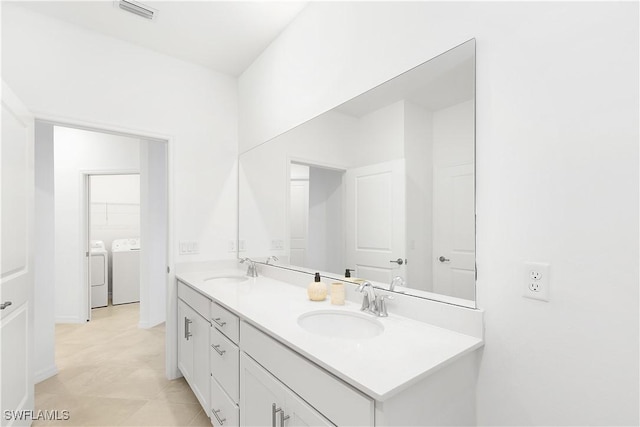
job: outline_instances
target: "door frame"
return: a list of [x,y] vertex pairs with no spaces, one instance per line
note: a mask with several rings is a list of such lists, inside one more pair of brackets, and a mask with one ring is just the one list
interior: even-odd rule
[[[181,376],[177,367],[177,289],[175,285],[175,262],[173,250],[175,235],[175,214],[173,204],[175,195],[174,182],[174,168],[175,142],[174,136],[146,129],[132,128],[113,124],[101,123],[43,113],[34,113],[35,122],[90,131],[130,137],[166,143],[167,149],[166,169],[167,201],[167,251],[166,256],[167,266],[166,289],[166,297],[165,364],[165,373],[168,379],[174,379]],[[55,368],[52,373],[58,372]]]

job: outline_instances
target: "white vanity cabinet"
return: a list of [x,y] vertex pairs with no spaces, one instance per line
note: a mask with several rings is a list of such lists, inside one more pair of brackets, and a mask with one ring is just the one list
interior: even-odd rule
[[209,300],[205,297],[178,281],[178,367],[191,387],[193,391],[203,408],[209,408],[209,391],[210,383],[209,360],[209,342],[210,324],[208,320],[209,316]]
[[[353,355],[354,363],[364,363],[367,354],[371,354],[371,369],[360,369],[361,365],[353,365],[350,353],[329,363],[322,357],[328,345],[331,352],[341,352],[340,340],[322,342],[318,345],[296,327],[298,312],[282,321],[282,316],[288,316],[286,309],[281,313],[265,310],[262,302],[267,294],[288,296],[295,308],[295,298],[299,298],[304,310],[309,310],[307,301],[302,297],[304,291],[289,285],[265,281],[256,287],[257,299],[244,288],[241,295],[233,285],[214,287],[192,287],[178,281],[178,366],[214,425],[219,427],[260,426],[283,427],[312,426],[451,426],[476,424],[475,393],[477,377],[477,354],[474,350],[481,347],[482,341],[477,338],[401,318],[388,318],[385,326],[388,337],[380,343],[370,342],[363,351]],[[408,357],[417,360],[409,350],[418,351],[428,366],[438,366],[423,376],[410,375],[399,381],[388,370],[405,376],[415,365],[402,365]],[[427,336],[417,344],[406,340],[405,328],[413,328],[411,336]],[[191,280],[197,283],[206,273],[201,273]],[[394,348],[397,352],[387,352],[387,346]],[[335,368],[344,359],[343,368]]]
[[273,376],[243,352],[240,359],[241,397],[241,427],[262,426],[281,427],[288,426],[335,426],[308,404],[301,399]]

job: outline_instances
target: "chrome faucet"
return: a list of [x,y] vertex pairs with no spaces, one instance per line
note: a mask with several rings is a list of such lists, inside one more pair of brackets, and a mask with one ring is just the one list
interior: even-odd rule
[[392,280],[390,284],[389,290],[392,291],[394,291],[396,286],[404,286],[406,285],[406,281],[400,276],[395,276]]
[[258,277],[258,274],[255,262],[249,258],[242,258],[240,261],[241,264],[247,262],[248,264],[247,271],[246,275],[250,277]]
[[275,261],[278,261],[278,258],[275,256],[269,256],[266,260],[266,264],[269,265],[270,261],[273,260],[275,264]]
[[388,295],[377,295],[373,286],[370,282],[366,281],[358,286],[357,291],[364,294],[361,309],[361,311],[365,311],[378,317],[387,317],[388,315],[385,299],[392,299],[392,297]]

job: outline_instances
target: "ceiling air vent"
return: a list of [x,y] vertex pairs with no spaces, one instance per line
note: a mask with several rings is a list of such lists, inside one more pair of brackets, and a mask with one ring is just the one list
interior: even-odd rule
[[149,20],[154,20],[157,15],[157,10],[154,9],[135,1],[129,0],[121,0],[114,2],[117,6],[120,9],[134,14]]

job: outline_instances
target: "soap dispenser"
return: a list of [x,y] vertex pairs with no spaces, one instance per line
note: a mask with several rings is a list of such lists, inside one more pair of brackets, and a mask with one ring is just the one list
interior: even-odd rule
[[320,273],[316,271],[315,275],[314,280],[315,281],[310,283],[307,289],[309,299],[313,301],[322,301],[326,299],[327,293],[327,286],[321,280]]
[[351,272],[352,272],[356,271],[352,269],[346,269],[345,272],[344,277],[347,278],[351,278]]

